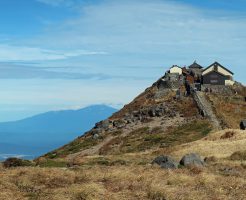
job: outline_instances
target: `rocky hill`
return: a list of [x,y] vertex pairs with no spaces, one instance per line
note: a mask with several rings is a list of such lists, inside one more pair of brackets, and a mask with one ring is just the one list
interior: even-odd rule
[[122,109],[106,120],[97,123],[92,129],[68,144],[33,161],[25,161],[13,158],[6,161],[0,167],[0,199],[8,200],[19,199],[70,199],[79,200],[83,199],[90,200],[94,199],[127,200],[155,200],[166,199],[170,200],[183,199],[199,199],[203,200],[212,199],[246,199],[246,131],[238,130],[240,121],[246,117],[245,87],[237,83],[233,86],[224,88],[215,92],[200,92],[194,91],[189,95],[182,95],[185,91],[185,86],[181,84],[178,89],[172,84],[162,85],[162,78],[155,83]]
[[130,103],[114,114],[106,120],[98,122],[92,129],[70,143],[56,150],[49,153],[38,159],[64,159],[69,162],[73,162],[86,156],[99,155],[115,155],[119,154],[152,151],[158,149],[166,149],[185,143],[197,140],[204,137],[212,131],[228,128],[239,128],[240,121],[246,117],[246,103],[244,98],[246,95],[246,91],[244,86],[238,83],[233,86],[225,86],[226,88],[218,92],[195,92],[189,95],[184,95],[186,90],[185,84],[179,84],[178,89],[162,84],[163,76],[150,87],[137,97]]

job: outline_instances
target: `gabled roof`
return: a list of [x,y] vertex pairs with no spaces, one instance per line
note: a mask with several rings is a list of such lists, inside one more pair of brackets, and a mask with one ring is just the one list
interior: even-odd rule
[[228,69],[223,66],[219,63],[215,61],[215,62],[207,67],[207,68],[203,69],[203,71],[205,71],[209,68],[213,66],[218,66],[222,68],[233,75],[235,74]]
[[181,67],[177,65],[172,65],[174,66],[170,67],[170,69],[176,67],[182,69]]
[[195,61],[193,61],[195,62],[188,67],[191,68],[196,68],[200,69],[204,68],[200,65]]
[[220,75],[225,77],[225,75],[217,71],[213,70],[209,72],[202,76],[206,76],[212,73],[216,73]]

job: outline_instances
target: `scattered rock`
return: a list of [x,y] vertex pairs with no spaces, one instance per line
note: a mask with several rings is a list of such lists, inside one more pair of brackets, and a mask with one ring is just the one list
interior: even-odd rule
[[226,166],[222,167],[219,169],[220,173],[226,176],[240,176],[241,174],[241,170],[237,167],[233,167]]
[[183,157],[180,162],[180,165],[184,166],[188,167],[186,166],[190,166],[203,167],[204,166],[204,162],[198,154],[192,153],[190,154],[188,154]]
[[159,156],[155,158],[152,162],[152,164],[157,164],[161,166],[161,168],[168,169],[174,169],[178,168],[178,163],[172,159],[172,158],[168,156],[162,156],[164,155],[160,156]]
[[17,158],[10,158],[6,159],[3,163],[3,167],[8,168],[15,167],[28,166],[32,166],[33,164],[31,161]]
[[100,135],[103,131],[103,129],[99,128],[93,128],[90,132],[93,138],[95,139],[94,136],[96,135]]
[[[243,119],[240,123],[240,129],[242,130],[246,130],[246,118],[244,121]],[[246,102],[246,98],[245,96],[245,100]]]
[[126,125],[126,121],[122,120],[117,120],[113,122],[113,126],[117,128],[122,128]]
[[153,108],[151,108],[148,112],[149,116],[151,117],[155,117],[156,115],[155,109]]
[[227,139],[232,138],[235,134],[236,133],[232,131],[228,131],[219,138],[221,139]]
[[106,129],[110,126],[110,121],[108,120],[104,120],[102,121],[101,121],[97,123],[96,122],[95,128]]
[[99,137],[99,135],[98,134],[94,134],[93,137],[93,139],[98,139]]
[[215,156],[211,156],[209,157],[205,157],[204,162],[207,163],[212,163],[217,161],[218,160]]

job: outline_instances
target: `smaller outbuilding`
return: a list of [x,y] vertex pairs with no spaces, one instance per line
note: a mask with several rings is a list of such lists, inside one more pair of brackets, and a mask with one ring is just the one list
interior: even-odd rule
[[242,120],[240,124],[240,129],[242,130],[246,130],[246,119],[244,120]]
[[194,79],[201,79],[202,73],[202,69],[204,68],[200,65],[195,61],[193,61],[195,62],[188,67],[191,75],[194,77],[196,78]]
[[182,68],[176,65],[174,65],[170,68],[169,72],[170,70],[170,74],[177,74],[181,75],[182,73]]

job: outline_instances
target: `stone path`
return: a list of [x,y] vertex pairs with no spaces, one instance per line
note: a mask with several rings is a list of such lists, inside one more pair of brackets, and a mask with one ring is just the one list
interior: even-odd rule
[[220,122],[214,113],[210,102],[207,100],[204,92],[197,91],[193,93],[194,97],[194,98],[199,108],[202,112],[205,118],[206,117],[211,121],[213,125],[216,130],[220,130],[222,129],[220,123]]

